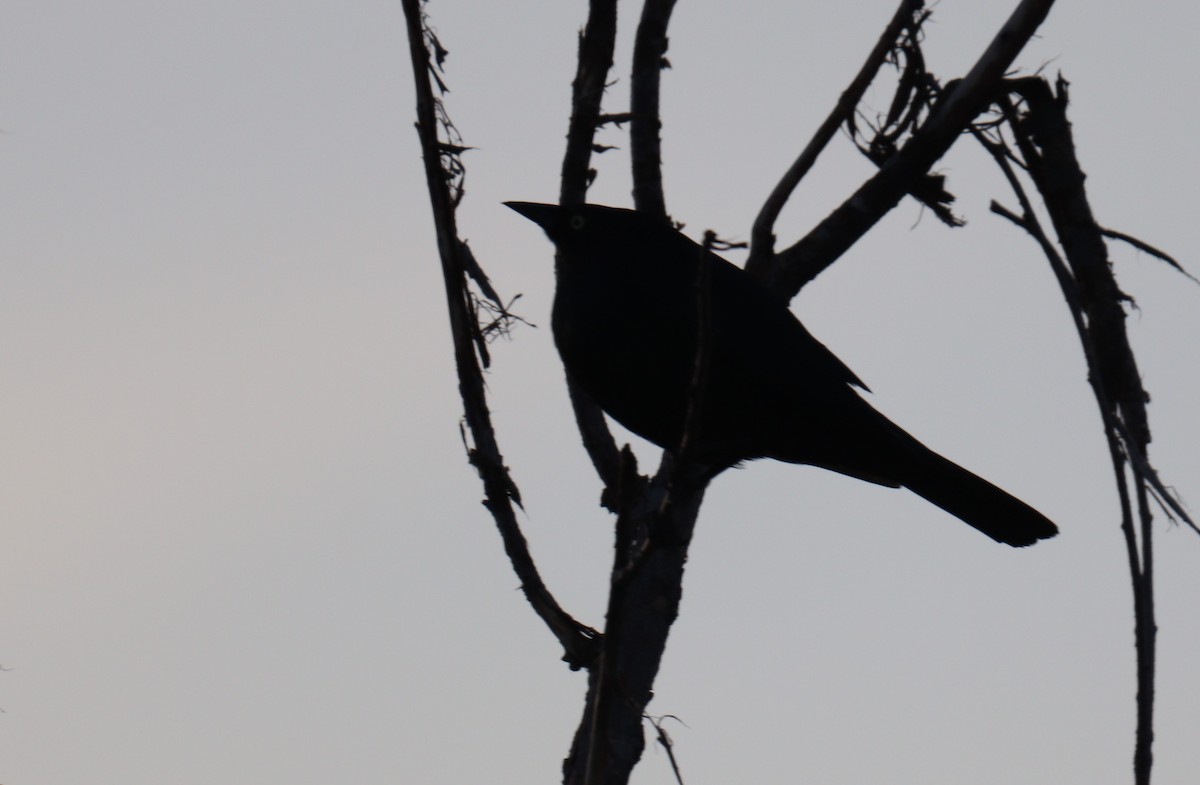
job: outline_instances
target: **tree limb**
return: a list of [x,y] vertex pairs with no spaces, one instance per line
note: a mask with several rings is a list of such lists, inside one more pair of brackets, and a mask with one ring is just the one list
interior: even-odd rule
[[[1121,530],[1124,536],[1134,598],[1137,693],[1134,769],[1136,785],[1149,785],[1152,765],[1157,630],[1154,601],[1153,518],[1149,502],[1152,493],[1169,513],[1173,513],[1200,532],[1159,478],[1146,453],[1151,439],[1147,411],[1148,394],[1144,390],[1125,326],[1124,304],[1131,300],[1117,285],[1103,237],[1108,233],[1095,221],[1084,186],[1085,177],[1077,158],[1066,112],[1068,84],[1060,77],[1055,93],[1041,76],[1007,80],[1007,90],[1023,99],[1019,110],[1006,95],[997,99],[1020,152],[1019,158],[1005,146],[1001,137],[991,141],[976,128],[975,134],[997,161],[1021,202],[1025,214],[1019,218],[992,208],[1024,227],[1043,248],[1059,280],[1083,347],[1091,383],[1102,417],[1122,510]],[[1040,193],[1066,257],[1065,264],[1042,229],[1009,161],[1020,162]],[[1131,500],[1129,475],[1134,489]]]
[[667,29],[676,0],[645,0],[635,39],[631,80],[631,118],[630,139],[634,205],[637,210],[663,217],[667,215],[662,184],[659,96],[661,71],[668,66],[665,56],[668,46]]
[[776,290],[789,298],[831,264],[890,210],[952,145],[973,120],[991,103],[1007,70],[1050,11],[1054,0],[1022,0],[968,74],[945,93],[926,122],[891,159],[882,165],[879,171],[799,242],[778,254],[773,264],[760,260],[768,268],[755,270]]
[[[576,76],[572,84],[572,107],[567,136],[567,143],[561,170],[559,203],[565,206],[585,203],[588,188],[596,174],[590,166],[596,130],[603,121],[600,109],[608,75],[612,66],[615,43],[617,0],[589,0],[589,16],[584,30],[580,35]],[[618,448],[601,411],[568,375],[568,392],[584,446],[601,480],[606,487],[614,487],[618,481],[620,461]]]
[[[537,570],[515,516],[513,502],[520,498],[500,452],[488,411],[482,371],[472,340],[477,327],[472,314],[464,254],[465,245],[458,238],[455,216],[455,204],[444,164],[446,149],[439,141],[437,132],[440,103],[434,95],[431,80],[437,77],[430,62],[428,33],[418,0],[401,0],[406,18],[417,100],[417,129],[421,144],[427,184],[434,220],[455,352],[460,394],[463,400],[466,425],[464,444],[468,433],[475,447],[467,446],[469,460],[479,473],[485,488],[484,506],[491,512],[524,593],[531,606],[558,639],[565,651],[564,659],[576,668],[594,660],[598,634],[566,613],[546,588]],[[439,58],[445,54],[438,45]]]
[[765,201],[754,222],[751,234],[751,250],[745,267],[748,272],[760,274],[774,258],[774,225],[786,202],[841,126],[852,118],[863,96],[887,58],[901,32],[924,8],[924,0],[903,0],[857,74],[794,163],[788,169]]

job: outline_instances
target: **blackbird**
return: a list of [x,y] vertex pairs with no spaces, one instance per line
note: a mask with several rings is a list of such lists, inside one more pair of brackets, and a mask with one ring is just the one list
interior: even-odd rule
[[1039,512],[976,475],[938,455],[871,407],[854,388],[867,388],[844,363],[807,331],[782,299],[750,275],[683,235],[667,220],[624,209],[595,205],[572,207],[510,201],[505,204],[542,227],[558,249],[559,261],[552,319],[554,339],[568,374],[604,411],[629,430],[667,450],[678,452],[687,432],[687,455],[717,471],[757,457],[813,465],[882,485],[907,488],[1001,543],[1022,547],[1057,534],[1057,527]]

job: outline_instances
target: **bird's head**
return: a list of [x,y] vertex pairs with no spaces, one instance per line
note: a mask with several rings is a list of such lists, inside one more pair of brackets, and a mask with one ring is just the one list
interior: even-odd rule
[[588,204],[566,207],[550,204],[528,202],[510,201],[504,204],[543,228],[546,234],[559,247],[572,248],[629,242],[635,238],[653,236],[653,232],[669,227],[666,221],[627,209]]

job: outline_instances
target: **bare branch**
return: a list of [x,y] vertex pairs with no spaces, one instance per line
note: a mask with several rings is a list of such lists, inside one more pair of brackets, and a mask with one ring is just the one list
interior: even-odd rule
[[[419,0],[401,0],[406,18],[417,100],[417,129],[422,148],[427,185],[431,202],[451,326],[460,391],[464,405],[466,428],[462,435],[466,445],[469,436],[475,447],[467,446],[469,460],[479,473],[485,488],[484,506],[491,512],[527,600],[564,647],[564,658],[576,668],[594,659],[598,633],[572,618],[561,608],[542,582],[516,519],[513,502],[519,503],[519,493],[502,458],[488,411],[482,372],[473,342],[477,330],[470,299],[467,270],[475,261],[466,259],[465,246],[458,237],[454,208],[456,202],[444,163],[446,152],[438,137],[438,114],[445,111],[433,94],[431,65],[426,27]],[[438,43],[439,61],[446,55]]]
[[680,768],[674,752],[674,743],[665,729],[664,722],[667,718],[679,720],[673,715],[665,715],[661,717],[654,717],[647,715],[646,717],[655,728],[657,741],[665,750],[678,785],[684,785]]
[[665,56],[668,46],[667,29],[676,0],[645,0],[635,39],[631,81],[631,121],[630,138],[634,204],[637,210],[663,217],[667,215],[662,185],[659,97],[661,71],[668,66]]
[[[596,131],[602,122],[601,106],[609,72],[612,66],[616,31],[617,0],[591,0],[589,4],[589,18],[580,36],[577,71],[572,86],[572,112],[568,129],[566,149],[562,166],[559,202],[563,205],[585,204],[587,191],[596,174],[590,167]],[[602,482],[608,487],[618,482],[620,460],[617,446],[600,409],[569,377],[568,391],[584,446]]]
[[[888,114],[864,121],[871,132],[870,136],[862,133],[853,118],[846,122],[847,129],[858,150],[877,166],[882,166],[894,156],[903,142],[924,123],[942,90],[936,77],[928,71],[922,46],[924,35],[923,25],[932,13],[928,11],[917,15],[904,29],[886,59],[900,72]],[[966,224],[950,208],[956,197],[945,188],[945,175],[928,172],[916,179],[907,193],[926,206],[940,220],[952,229]]]
[[[1182,501],[1178,498],[1178,494],[1167,487],[1158,476],[1157,471],[1150,463],[1145,454],[1138,451],[1131,451],[1128,457],[1133,464],[1137,474],[1147,482],[1153,490],[1156,499],[1166,514],[1177,521],[1181,521],[1199,535],[1200,528],[1184,508]],[[1120,433],[1123,440],[1127,441],[1131,439],[1131,435],[1123,423],[1118,420],[1116,426]]]
[[590,159],[596,130],[600,122],[600,110],[609,72],[612,66],[616,32],[617,0],[590,0],[588,21],[584,30],[580,35],[577,71],[572,86],[572,112],[568,129],[566,150],[562,166],[559,201],[563,206],[585,203],[587,189],[593,178],[590,169]]
[[1124,242],[1143,252],[1160,259],[1194,282],[1200,283],[1200,280],[1188,273],[1177,260],[1164,252],[1130,235],[1111,229],[1101,227],[1101,233],[1106,237]]
[[[1040,193],[1066,257],[1065,265],[1040,226],[1010,162],[1016,156],[976,129],[976,137],[983,141],[1007,176],[1026,213],[1018,220],[1042,245],[1061,283],[1084,350],[1091,383],[1103,420],[1122,510],[1122,528],[1128,557],[1134,603],[1137,664],[1137,710],[1134,759],[1136,785],[1149,785],[1152,763],[1157,628],[1154,601],[1154,569],[1152,496],[1170,516],[1183,520],[1200,533],[1177,499],[1162,483],[1149,460],[1147,449],[1151,439],[1147,411],[1148,394],[1143,388],[1125,326],[1124,304],[1131,299],[1118,288],[1103,237],[1107,234],[1094,219],[1084,186],[1085,176],[1077,159],[1067,114],[1067,82],[1060,77],[1055,92],[1041,76],[1007,80],[1007,89],[1022,98],[1019,112],[1006,95],[997,100],[1017,142],[1024,168]],[[1131,478],[1136,505],[1136,521],[1129,488]]]
[[[664,452],[663,465],[647,486],[641,478],[622,485],[617,526],[617,545],[600,666],[591,670],[587,705],[564,768],[566,785],[625,783],[644,749],[643,718],[660,665],[670,629],[678,614],[684,567],[692,533],[708,480],[702,468]],[[636,469],[626,462],[623,477],[636,478]]]
[[619,472],[619,449],[600,408],[579,386],[568,374],[566,378],[569,397],[585,449],[601,481],[608,488],[616,485]]
[[[973,120],[991,103],[1008,68],[1049,12],[1054,0],[1022,0],[969,73],[944,94],[928,120],[899,151],[869,180],[802,240],[779,254],[775,264],[757,271],[776,290],[789,297],[794,296],[802,286],[825,269],[898,203],[913,186],[952,145]],[[759,259],[759,264],[766,265],[768,260]]]
[[903,0],[856,76],[842,94],[834,108],[819,127],[808,144],[784,175],[766,200],[754,222],[751,235],[751,250],[746,266],[748,272],[760,274],[774,257],[774,225],[789,198],[843,123],[850,122],[860,101],[886,59],[901,32],[924,8],[924,0]]

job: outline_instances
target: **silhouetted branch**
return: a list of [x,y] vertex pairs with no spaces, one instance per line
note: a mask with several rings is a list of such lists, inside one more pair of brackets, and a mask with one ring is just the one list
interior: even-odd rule
[[[447,174],[462,170],[457,151],[449,152],[438,136],[439,116],[445,117],[445,110],[433,93],[432,79],[444,90],[445,86],[430,60],[430,48],[436,52],[439,65],[447,53],[428,31],[419,0],[402,0],[407,26],[416,92],[417,125],[442,268],[466,427],[462,434],[470,462],[479,473],[485,488],[484,506],[491,512],[527,600],[565,648],[564,659],[577,668],[595,659],[596,632],[572,618],[561,608],[542,582],[516,519],[513,502],[520,503],[518,491],[503,460],[490,419],[480,361],[474,341],[480,330],[473,311],[467,271],[476,261],[468,259],[466,247],[458,237],[455,215],[456,198],[450,187],[455,180]],[[446,166],[446,155],[455,156],[455,166]]]
[[590,0],[588,21],[579,38],[577,70],[572,86],[572,104],[567,136],[567,143],[561,171],[559,203],[565,206],[583,204],[586,200],[587,190],[595,175],[590,165],[595,133],[601,122],[601,105],[609,72],[612,66],[616,32],[617,0]]
[[850,122],[863,96],[887,58],[902,30],[911,25],[916,17],[924,13],[924,0],[902,0],[897,10],[859,71],[795,162],[790,166],[763,205],[754,222],[751,234],[751,251],[745,267],[748,272],[761,275],[774,259],[774,226],[784,206],[800,182],[807,173],[843,123]]
[[799,242],[778,254],[774,264],[765,259],[756,260],[766,268],[757,270],[773,288],[790,298],[805,284],[825,269],[898,203],[992,101],[1008,68],[1049,12],[1054,0],[1022,0],[968,74],[943,94],[930,116],[895,155],[884,164],[877,173]]
[[1136,238],[1118,231],[1101,227],[1101,232],[1103,236],[1124,242],[1142,251],[1163,261],[1194,282],[1200,283],[1200,280],[1188,273],[1177,260],[1164,252]]
[[[643,719],[671,627],[677,615],[688,545],[710,472],[665,452],[662,465],[652,481],[638,474],[636,461],[627,446],[620,456],[617,478],[604,474],[606,503],[617,512],[613,569],[600,658],[590,670],[585,708],[568,757],[564,762],[564,781],[570,785],[623,785],[644,751]],[[665,215],[661,178],[659,88],[667,42],[667,27],[674,0],[646,0],[635,43],[630,117],[601,115],[599,105],[586,108],[596,119],[630,120],[635,202],[639,210]],[[604,39],[609,48],[600,54],[586,44],[581,46],[578,73],[598,75],[600,68],[583,64],[585,56],[611,64],[611,38]],[[577,77],[572,125],[579,121],[581,81]],[[593,2],[589,30],[598,8]],[[589,445],[595,463],[600,467],[594,449]],[[596,28],[608,34],[606,24]],[[698,302],[703,303],[701,287]]]
[[684,785],[682,775],[676,758],[674,752],[674,743],[663,726],[663,721],[668,718],[679,720],[673,715],[665,715],[661,717],[651,717],[647,715],[656,732],[656,739],[659,745],[663,747],[668,757],[673,772],[678,785]]
[[[1084,186],[1085,177],[1077,159],[1067,116],[1067,83],[1060,77],[1055,91],[1039,76],[1006,81],[1007,92],[1020,96],[1021,104],[1015,107],[1006,95],[997,99],[1007,126],[1013,134],[1020,155],[1009,149],[999,128],[989,134],[977,128],[975,134],[997,161],[1022,205],[1023,215],[1017,216],[994,205],[993,210],[1017,223],[1034,237],[1045,252],[1059,280],[1083,347],[1091,383],[1103,420],[1122,511],[1122,530],[1126,545],[1134,601],[1137,662],[1137,716],[1134,757],[1136,785],[1148,785],[1151,778],[1157,630],[1154,602],[1153,518],[1149,500],[1153,495],[1168,513],[1200,531],[1160,479],[1149,461],[1147,449],[1151,438],[1146,407],[1148,401],[1126,331],[1124,304],[1131,299],[1117,286],[1103,237],[1116,235],[1101,228],[1093,217]],[[1065,263],[1040,225],[1013,166],[1014,161],[1021,165],[1039,191],[1066,257]],[[1136,240],[1134,244],[1164,259],[1169,257]]]
[[[881,166],[893,157],[903,142],[918,129],[928,116],[935,100],[943,93],[937,78],[927,70],[921,45],[924,35],[923,25],[931,13],[927,11],[916,16],[903,30],[887,59],[899,73],[897,83],[887,115],[862,120],[871,132],[869,136],[861,131],[853,116],[847,120],[846,127],[857,148],[877,166]],[[953,213],[950,207],[956,198],[945,188],[945,175],[928,172],[916,180],[909,189],[908,194],[929,208],[940,221],[953,228],[962,227],[965,222]]]
[[693,463],[673,460],[669,452],[664,454],[664,465],[647,485],[630,459],[625,464],[616,530],[617,538],[603,646],[598,668],[591,669],[587,703],[569,755],[564,764],[564,782],[568,785],[624,785],[644,749],[643,718],[672,625],[678,614],[687,551],[708,478]]
[[665,57],[668,46],[667,29],[675,0],[645,0],[635,39],[631,80],[631,121],[630,135],[634,206],[636,210],[663,217],[667,215],[662,185],[659,99],[660,95],[660,76],[663,69],[669,67]]
[[[601,115],[601,105],[609,71],[612,67],[616,30],[617,0],[590,0],[589,17],[584,30],[580,35],[576,76],[572,84],[572,105],[561,175],[559,202],[563,205],[585,204],[588,189],[596,174],[590,165],[596,131],[604,122],[613,121],[613,117]],[[618,482],[620,461],[618,448],[599,407],[568,377],[568,392],[584,446],[601,480],[607,488]]]

